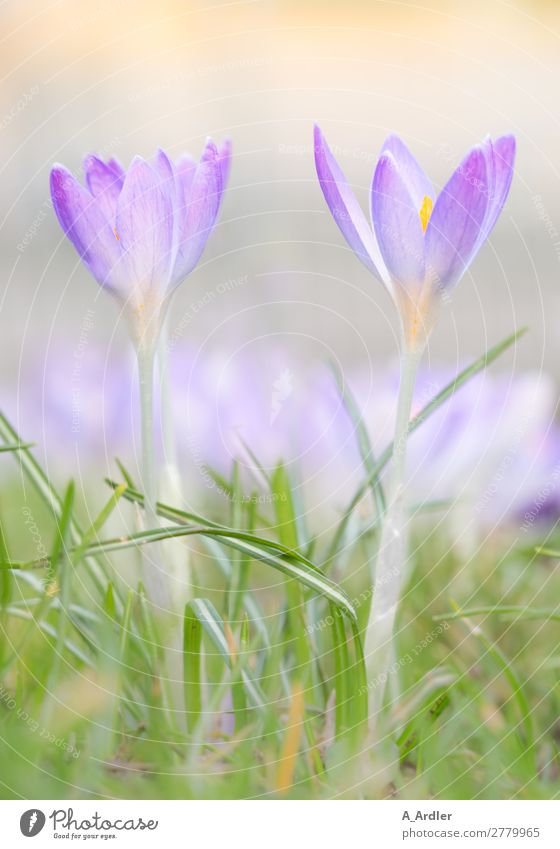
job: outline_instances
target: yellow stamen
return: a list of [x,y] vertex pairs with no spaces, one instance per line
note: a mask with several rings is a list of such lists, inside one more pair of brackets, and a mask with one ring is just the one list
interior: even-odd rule
[[429,222],[433,207],[433,201],[429,196],[425,196],[421,207],[419,213],[420,218],[423,231],[425,233]]
[[116,228],[117,227],[113,228],[114,234],[117,240],[120,241],[120,238],[116,229]]

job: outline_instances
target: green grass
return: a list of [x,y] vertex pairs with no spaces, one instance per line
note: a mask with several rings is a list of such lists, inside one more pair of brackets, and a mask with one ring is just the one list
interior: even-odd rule
[[[398,615],[393,680],[387,708],[374,729],[367,729],[367,685],[361,639],[370,601],[370,571],[384,498],[379,475],[391,452],[374,458],[354,400],[341,388],[348,413],[356,425],[365,479],[338,523],[314,540],[302,520],[293,482],[282,465],[263,479],[262,503],[243,500],[238,470],[218,485],[229,494],[229,514],[210,518],[159,503],[162,528],[138,531],[137,516],[144,500],[122,463],[117,465],[125,483],[105,482],[105,506],[93,520],[71,484],[56,493],[27,445],[1,417],[0,434],[5,444],[0,543],[0,764],[0,795],[5,798],[471,798],[553,798],[560,792],[558,667],[560,628],[560,576],[555,551],[560,535],[552,533],[542,554],[516,541],[515,529],[485,538],[466,555],[455,543],[435,507],[415,514],[411,543],[413,567]],[[198,590],[188,604],[165,616],[155,610],[138,578],[141,557],[156,541],[164,557],[168,538],[189,557]],[[418,428],[448,395],[514,343],[517,334],[492,349],[455,380],[410,425]]]

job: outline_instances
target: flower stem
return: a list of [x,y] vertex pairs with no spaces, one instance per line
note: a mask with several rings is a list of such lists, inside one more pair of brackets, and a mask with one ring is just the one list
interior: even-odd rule
[[[157,487],[154,451],[153,385],[154,381],[155,346],[138,345],[137,351],[140,399],[141,427],[141,479],[144,496],[144,509],[145,525],[147,529],[156,528],[158,524],[156,509],[157,497]],[[168,599],[168,591],[165,576],[155,557],[150,557],[145,549],[143,558],[144,572],[144,580],[149,597],[154,604],[165,605]],[[151,548],[156,549],[156,544],[152,544]]]
[[[164,462],[162,478],[162,500],[168,503],[183,506],[183,488],[177,460],[177,446],[173,422],[172,395],[169,371],[169,326],[167,316],[163,323],[158,345],[158,364],[161,406],[162,436],[164,455]],[[184,605],[192,596],[192,585],[189,550],[182,541],[170,540],[163,544],[166,566],[172,574],[173,582],[172,598],[176,609],[182,609]]]
[[370,694],[369,701],[370,718],[374,718],[382,707],[391,660],[394,624],[405,572],[404,568],[407,554],[407,534],[404,498],[406,455],[409,421],[417,370],[422,350],[412,349],[403,343],[401,357],[400,380],[391,472],[387,504],[382,529],[373,588],[373,597],[366,634],[365,646],[366,662]]
[[170,384],[168,345],[169,335],[168,316],[163,323],[158,345],[158,363],[161,407],[162,437],[164,456],[163,485],[164,499],[173,503],[182,501],[182,490],[180,477],[178,469],[177,450],[173,420],[171,382]]
[[154,444],[153,393],[154,363],[154,354],[152,350],[142,348],[138,349],[138,362],[141,418],[141,434],[142,464],[141,468],[142,486],[145,498],[145,512],[151,523],[155,517],[156,491],[155,477]]

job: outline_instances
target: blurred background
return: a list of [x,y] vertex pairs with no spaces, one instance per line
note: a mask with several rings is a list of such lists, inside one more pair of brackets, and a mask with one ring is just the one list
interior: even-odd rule
[[[195,2],[107,0],[5,1],[0,10],[2,33],[0,100],[1,184],[0,400],[26,439],[36,440],[55,478],[113,469],[112,456],[135,454],[133,367],[125,331],[113,301],[97,287],[61,233],[49,200],[48,170],[58,160],[77,173],[86,152],[116,157],[126,166],[135,153],[150,157],[159,145],[175,157],[187,150],[198,157],[206,136],[233,138],[233,168],[219,224],[197,269],[177,293],[171,319],[176,412],[186,476],[204,487],[201,465],[207,460],[224,470],[240,449],[238,433],[271,463],[280,455],[294,464],[305,454],[310,478],[328,461],[341,461],[340,488],[359,468],[358,454],[346,455],[337,422],[342,414],[330,394],[327,361],[334,361],[367,408],[383,419],[376,431],[377,444],[386,444],[397,343],[395,311],[385,292],[348,249],[326,207],[314,171],[311,124],[318,121],[364,207],[379,147],[388,131],[401,133],[439,188],[468,147],[490,134],[515,133],[519,144],[516,174],[507,206],[490,239],[454,293],[431,340],[426,365],[438,375],[429,388],[519,326],[529,325],[529,333],[493,370],[493,374],[463,412],[466,424],[455,441],[455,474],[465,475],[464,462],[488,464],[490,480],[510,450],[518,456],[521,439],[510,422],[522,410],[530,417],[527,473],[519,478],[518,489],[525,485],[546,440],[547,464],[529,498],[534,502],[543,486],[556,491],[555,416],[560,370],[560,108],[560,3],[538,0],[407,3],[366,0]],[[478,415],[479,440],[465,456],[463,438]],[[317,499],[341,498],[332,476]],[[508,423],[490,457],[489,441],[500,422]],[[480,398],[501,400],[493,414]],[[438,455],[439,430],[430,443],[431,456]],[[14,460],[1,461],[4,476]]]

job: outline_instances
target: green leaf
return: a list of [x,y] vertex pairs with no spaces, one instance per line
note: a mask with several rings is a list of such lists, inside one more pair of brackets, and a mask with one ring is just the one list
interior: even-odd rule
[[[198,619],[208,639],[222,657],[224,662],[228,669],[232,669],[232,661],[230,651],[225,633],[225,627],[222,619],[213,604],[208,599],[198,598],[190,601],[187,606],[191,614]],[[266,702],[257,682],[253,680],[247,670],[241,669],[240,672],[243,685],[253,706],[262,710]]]
[[364,466],[371,490],[374,503],[376,505],[377,515],[382,516],[385,511],[386,503],[383,488],[378,474],[375,469],[375,457],[363,416],[347,382],[344,381],[341,373],[334,363],[331,363],[331,370],[340,393],[343,405],[354,427],[361,459]]
[[57,568],[59,560],[67,554],[68,548],[68,540],[71,522],[74,497],[74,483],[71,481],[68,486],[62,503],[60,516],[57,522],[56,532],[49,558],[50,567],[54,572]]
[[[58,629],[54,627],[49,623],[44,620],[36,620],[34,614],[24,609],[14,606],[6,607],[6,613],[10,615],[28,622],[32,622],[34,627],[37,627],[55,640],[59,637]],[[65,639],[64,646],[69,652],[82,662],[89,665],[91,664],[91,657],[89,657],[69,639]]]
[[[300,583],[289,580],[286,586],[286,591],[288,602],[288,630],[294,637],[294,644],[297,667],[297,674],[301,684],[305,687],[311,671],[309,667],[311,657],[309,641],[306,636],[305,607],[302,587]],[[282,543],[292,549],[297,549],[299,545],[297,520],[296,513],[292,499],[292,488],[285,467],[280,463],[276,468],[272,477],[271,486],[276,522],[276,531]]]
[[81,544],[77,552],[85,550],[98,534],[107,521],[123,494],[127,488],[127,484],[125,483],[117,487],[90,526],[84,533]]
[[114,592],[113,583],[109,581],[105,595],[104,602],[104,608],[106,612],[110,619],[114,620],[116,617],[116,612],[114,596]]
[[[505,351],[509,348],[526,332],[527,328],[523,327],[506,338],[491,348],[460,373],[426,405],[411,421],[409,425],[409,434],[413,432],[419,427],[446,401],[462,386],[492,363]],[[380,474],[391,458],[394,444],[390,443],[373,465],[364,482],[360,485],[344,511],[329,549],[326,560],[330,562],[337,554],[347,526],[349,519],[369,488],[374,486]]]
[[15,444],[5,444],[0,446],[0,453],[6,452],[10,452],[19,451],[33,447],[35,443],[17,443]]
[[560,621],[560,613],[557,609],[535,608],[519,605],[497,605],[493,606],[483,606],[461,609],[458,611],[450,611],[432,617],[434,621],[444,621],[475,617],[476,616],[492,616],[496,615],[507,619],[524,620],[531,620]]
[[[69,556],[68,545],[74,498],[74,485],[72,480],[68,486],[63,500],[60,519],[57,526],[57,530],[50,557],[52,570],[56,572],[57,578],[60,586],[57,625],[57,637],[47,682],[47,696],[43,704],[41,718],[47,726],[55,708],[55,700],[53,695],[57,688],[61,674],[64,650],[67,640],[68,626],[71,622],[69,611],[71,592],[71,583],[73,575],[73,564]],[[35,616],[42,615],[43,604],[40,604]],[[48,604],[49,598],[45,593],[45,603]]]
[[12,586],[12,578],[8,571],[10,568],[9,554],[7,548],[2,523],[0,519],[0,608],[4,607],[10,601]]
[[[56,520],[60,520],[62,508],[62,500],[41,467],[34,458],[28,447],[23,447],[14,455],[22,469],[48,508],[53,514]],[[100,560],[91,558],[86,561],[88,569],[97,588],[101,595],[104,593],[107,579],[105,564]],[[19,436],[4,414],[0,412],[0,436],[6,444],[28,445],[23,443]],[[78,523],[73,518],[70,523],[71,538],[74,544],[78,545],[82,538],[82,532]],[[115,600],[121,613],[122,605],[120,600]]]
[[521,719],[522,731],[518,729],[517,734],[523,754],[530,757],[534,755],[533,721],[530,707],[525,692],[525,688],[512,663],[502,650],[490,639],[486,635],[480,626],[473,627],[467,621],[458,605],[453,603],[457,616],[463,623],[468,633],[483,645],[488,656],[492,658],[502,672],[512,691],[512,697],[517,704]]
[[202,626],[201,621],[194,611],[190,601],[185,607],[183,621],[183,680],[187,727],[191,733],[201,713],[201,654]]
[[223,658],[226,665],[230,668],[231,662],[229,648],[225,634],[223,621],[212,602],[203,598],[197,598],[190,601],[187,605],[191,614],[198,620],[207,636],[212,644]]
[[[172,527],[149,530],[127,536],[98,543],[89,547],[87,553],[105,553],[164,539],[192,535],[201,535],[215,538],[223,544],[239,550],[253,558],[270,566],[288,576],[293,578],[331,601],[353,620],[357,620],[356,613],[350,600],[344,591],[302,555],[286,546],[248,533],[220,527],[213,523],[205,522],[204,526],[192,526],[188,524],[193,516],[158,502],[157,507],[157,514],[172,519],[179,524]],[[123,496],[132,501],[143,504],[143,495],[127,488]]]
[[553,549],[543,546],[539,546],[535,548],[535,553],[544,556],[554,558],[560,558],[560,550]]

